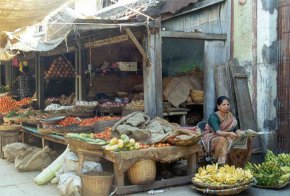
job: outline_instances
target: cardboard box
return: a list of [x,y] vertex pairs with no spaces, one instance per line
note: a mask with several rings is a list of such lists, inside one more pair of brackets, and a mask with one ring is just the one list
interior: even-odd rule
[[137,71],[137,62],[117,62],[118,66],[121,71]]

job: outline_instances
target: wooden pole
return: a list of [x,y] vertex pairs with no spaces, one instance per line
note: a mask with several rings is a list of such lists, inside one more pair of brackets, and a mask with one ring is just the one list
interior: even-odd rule
[[148,37],[144,40],[148,55],[151,60],[151,66],[146,66],[146,60],[143,55],[143,68],[144,88],[145,112],[152,118],[157,116],[162,117],[163,115],[163,101],[162,96],[163,92],[162,87],[162,49],[161,45],[162,43],[160,29],[160,19],[153,21],[159,24],[158,28],[151,29],[148,33]]

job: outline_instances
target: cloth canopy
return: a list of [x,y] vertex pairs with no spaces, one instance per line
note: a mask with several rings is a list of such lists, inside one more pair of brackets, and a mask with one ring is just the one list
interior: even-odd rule
[[36,0],[38,1],[32,0],[2,0],[0,3],[0,32],[12,32],[19,28],[23,28],[34,24],[43,20],[45,16],[46,16],[51,12],[58,8],[69,0]]

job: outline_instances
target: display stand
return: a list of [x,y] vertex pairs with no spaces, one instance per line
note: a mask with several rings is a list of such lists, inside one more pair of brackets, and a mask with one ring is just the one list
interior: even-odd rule
[[[182,184],[190,182],[197,168],[197,153],[202,151],[201,145],[195,144],[197,145],[183,147],[179,146],[171,146],[159,148],[152,147],[147,149],[143,149],[131,151],[123,151],[119,152],[107,151],[90,151],[82,149],[72,149],[77,154],[79,158],[79,162],[78,166],[77,173],[80,174],[84,159],[85,160],[92,160],[96,161],[102,158],[112,163],[114,170],[114,183],[117,188],[117,194],[125,194],[144,191],[169,186]],[[124,179],[126,171],[137,161],[143,159],[149,158],[154,159],[154,157],[161,160],[155,160],[162,162],[171,162],[179,159],[186,158],[187,160],[187,175],[173,178],[156,181],[148,185],[125,185]],[[161,152],[167,152],[169,151],[176,152],[172,160]],[[160,157],[157,156],[160,155]]]

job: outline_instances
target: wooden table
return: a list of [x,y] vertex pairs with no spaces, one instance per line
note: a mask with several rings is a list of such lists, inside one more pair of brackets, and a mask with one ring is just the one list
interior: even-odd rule
[[30,127],[26,126],[22,126],[22,129],[20,130],[22,143],[26,142],[25,141],[25,135],[32,135],[41,139],[42,143],[42,147],[44,147],[46,146],[48,141],[50,141],[61,144],[66,144],[63,136],[50,134],[42,134],[37,131],[37,128]]
[[180,124],[181,126],[185,126],[187,125],[186,121],[186,117],[187,113],[189,110],[190,109],[182,108],[168,108],[166,109],[167,111],[163,113],[163,115],[164,117],[169,116],[180,116]]
[[[147,190],[155,189],[174,185],[178,185],[190,182],[197,168],[197,153],[202,151],[202,149],[200,145],[196,144],[197,145],[190,146],[194,149],[189,153],[181,154],[177,158],[179,159],[185,157],[187,160],[187,174],[186,176],[176,177],[168,179],[164,179],[159,181],[155,181],[151,184],[147,185],[132,185],[126,186],[124,182],[125,173],[131,166],[128,165],[128,167],[122,168],[122,153],[127,153],[126,151],[120,152],[104,151],[104,153],[103,158],[113,163],[114,167],[114,175],[115,173],[114,182],[115,186],[117,186],[117,194],[126,194],[136,192],[143,192]],[[181,147],[173,146],[171,146],[167,148],[172,148],[172,150],[179,150],[177,149]],[[142,151],[143,149],[139,150]],[[166,148],[168,147],[163,147]]]

